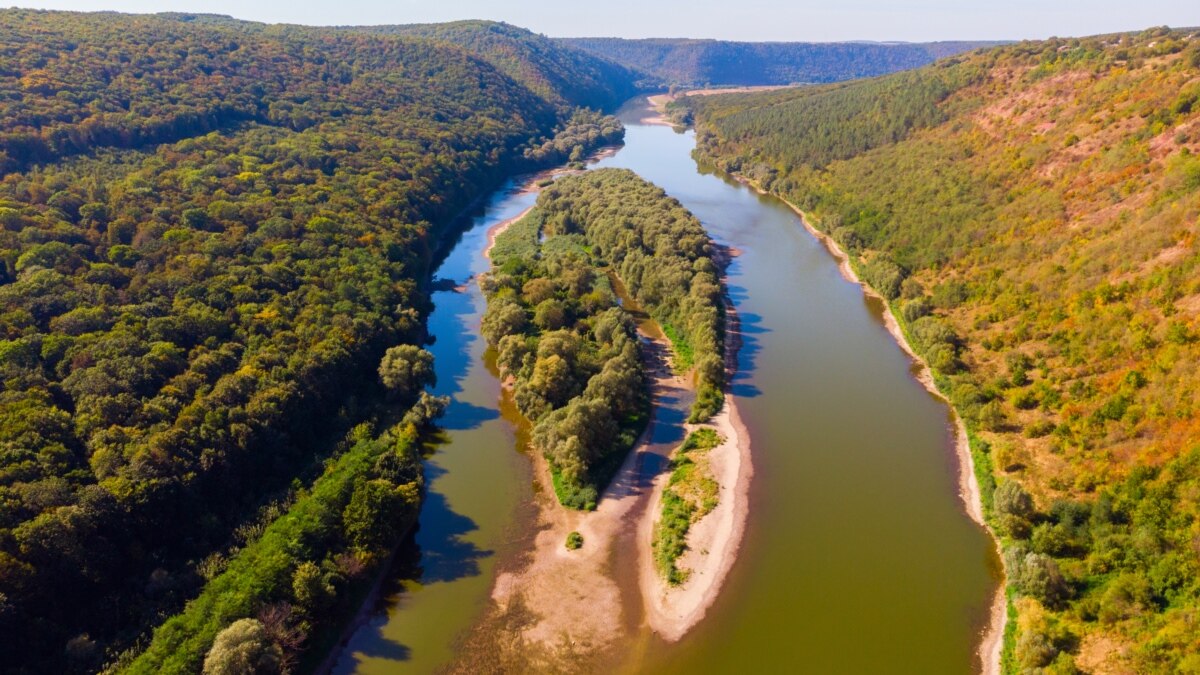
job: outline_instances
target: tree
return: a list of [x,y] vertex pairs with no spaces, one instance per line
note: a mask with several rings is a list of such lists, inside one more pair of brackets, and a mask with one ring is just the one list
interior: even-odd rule
[[1013,585],[1020,593],[1034,598],[1051,608],[1058,607],[1071,596],[1071,588],[1053,558],[1039,553],[1026,553],[1023,547],[1017,546],[1005,551],[1005,562]]
[[419,431],[430,427],[434,421],[442,416],[450,402],[450,398],[446,396],[435,396],[426,391],[421,391],[416,402],[403,417],[403,424],[410,424]]
[[1035,513],[1032,497],[1015,480],[1007,480],[998,487],[994,494],[994,507],[1004,529],[1011,535],[1018,538],[1024,538],[1029,535],[1030,522]]
[[329,579],[317,564],[311,561],[305,561],[298,566],[293,574],[292,588],[294,597],[298,606],[310,614],[322,611],[331,605],[336,596],[336,591]]
[[409,517],[415,513],[417,494],[406,485],[396,486],[384,478],[360,482],[356,486],[349,502],[343,513],[344,526],[348,539],[355,547],[368,552],[389,548],[395,544]]
[[519,304],[511,300],[498,300],[490,302],[481,323],[481,331],[490,345],[497,345],[500,339],[506,336],[524,332],[529,324],[527,313]]
[[537,305],[534,312],[534,324],[543,330],[554,330],[562,328],[566,325],[568,316],[566,308],[563,303],[559,300],[551,298],[544,301]]
[[205,675],[257,675],[280,672],[280,667],[282,660],[282,651],[279,646],[270,641],[262,624],[257,619],[245,618],[234,622],[218,634],[204,661],[203,671]]
[[402,399],[410,399],[426,386],[436,384],[436,375],[433,364],[433,354],[415,345],[406,344],[389,348],[382,359],[378,369],[380,379],[387,388]]

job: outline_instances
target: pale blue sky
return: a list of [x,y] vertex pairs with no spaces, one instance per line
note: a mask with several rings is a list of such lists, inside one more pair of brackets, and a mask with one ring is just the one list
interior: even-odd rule
[[200,11],[225,14],[248,20],[325,25],[417,23],[470,18],[501,20],[553,36],[704,37],[740,40],[794,40],[801,41],[878,40],[1013,39],[1086,35],[1139,29],[1155,25],[1200,26],[1200,0],[634,0],[275,0],[268,2],[225,0],[53,0],[21,2],[21,6],[58,9],[142,12],[167,11]]

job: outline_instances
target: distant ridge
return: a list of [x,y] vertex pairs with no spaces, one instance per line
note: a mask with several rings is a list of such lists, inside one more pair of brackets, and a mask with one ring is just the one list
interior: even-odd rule
[[782,85],[798,83],[825,83],[881,75],[922,66],[941,58],[1003,42],[959,41],[920,43],[845,42],[829,43],[795,42],[739,42],[704,39],[667,38],[632,39],[583,37],[579,38],[558,38],[559,42],[607,59],[640,72],[644,78],[639,83],[647,87],[718,85]]

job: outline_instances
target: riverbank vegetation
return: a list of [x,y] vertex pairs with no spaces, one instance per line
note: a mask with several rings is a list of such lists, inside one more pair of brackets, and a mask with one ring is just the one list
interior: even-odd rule
[[[306,560],[306,598],[342,593],[349,568],[397,543],[407,515],[382,533],[356,524],[379,508],[409,515],[418,492],[409,477],[384,490],[383,451],[411,463],[413,438],[404,429],[338,444],[364,421],[382,429],[414,403],[429,364],[405,351],[393,353],[381,383],[374,375],[387,349],[401,345],[420,354],[430,268],[455,216],[503,177],[616,139],[614,120],[575,110],[570,91],[550,100],[467,49],[436,42],[331,29],[270,26],[201,15],[138,16],[5,10],[0,15],[0,318],[0,653],[0,663],[15,670],[92,671],[140,644],[164,616],[179,615],[155,634],[147,670],[177,658],[196,669],[219,628],[287,601],[298,616],[321,613],[289,594],[296,565]],[[242,625],[239,639],[258,634]]]
[[[230,618],[243,617],[264,627],[260,642],[279,654],[280,666],[300,664],[312,635],[320,647],[329,647],[329,631],[357,613],[380,565],[417,518],[423,482],[418,442],[421,434],[446,403],[426,396],[400,424],[375,437],[368,422],[354,428],[344,443],[346,449],[330,461],[310,489],[300,490],[285,514],[264,527],[262,534],[229,557],[211,557],[206,561],[211,579],[185,609],[158,628],[146,650],[129,663],[118,662],[117,669],[132,673],[196,672],[203,663],[205,673],[222,656],[218,636],[232,629]],[[323,657],[323,648],[309,653],[307,661]]]
[[670,585],[678,585],[687,580],[689,570],[678,568],[677,561],[687,549],[686,539],[691,526],[714,509],[719,501],[719,486],[708,463],[707,452],[725,442],[713,428],[703,427],[691,432],[671,458],[671,473],[662,494],[661,518],[656,522],[653,533],[652,546],[656,569]]
[[696,119],[700,158],[742,175],[799,206],[848,252],[859,275],[880,292],[968,426],[988,518],[1003,540],[1018,629],[1006,652],[1005,670],[1180,672],[1200,666],[1196,617],[1200,609],[1200,499],[1200,418],[1195,406],[1200,354],[1200,252],[1196,251],[1200,206],[1200,35],[1156,28],[1142,33],[1022,43],[946,60],[911,73],[831,87],[683,100]]

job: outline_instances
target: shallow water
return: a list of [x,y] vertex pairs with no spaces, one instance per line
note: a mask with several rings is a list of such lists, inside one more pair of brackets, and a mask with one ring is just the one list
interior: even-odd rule
[[[664,188],[698,216],[716,239],[741,251],[729,269],[729,290],[741,316],[743,343],[733,390],[750,433],[755,466],[750,519],[743,548],[718,601],[701,624],[680,642],[669,646],[643,630],[626,650],[628,671],[709,673],[801,671],[816,672],[961,673],[979,669],[976,653],[998,578],[998,562],[987,534],[967,517],[960,501],[949,409],[916,381],[912,363],[884,330],[880,305],[840,276],[835,259],[805,230],[788,206],[696,165],[693,134],[638,122],[643,100],[622,111],[627,126],[626,147],[598,164],[630,168]],[[510,559],[531,493],[528,460],[514,449],[513,427],[498,416],[499,385],[482,364],[483,344],[476,331],[484,303],[473,283],[465,293],[438,293],[431,326],[441,392],[455,400],[444,422],[450,438],[425,465],[431,486],[414,545],[394,572],[393,589],[369,625],[358,631],[338,662],[337,672],[426,672],[453,660],[455,642],[485,608],[497,560]],[[489,227],[527,207],[534,198],[508,188],[491,199],[438,273],[460,282],[487,267],[481,254]]]

